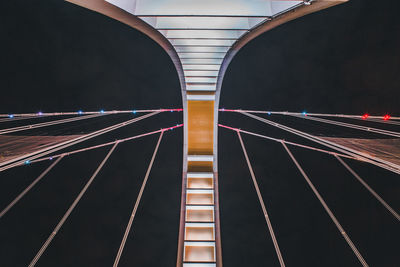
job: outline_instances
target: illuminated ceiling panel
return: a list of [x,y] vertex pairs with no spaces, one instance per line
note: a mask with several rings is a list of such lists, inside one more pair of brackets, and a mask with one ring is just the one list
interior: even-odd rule
[[203,39],[236,39],[246,32],[245,30],[159,30],[166,38],[195,39],[200,38]]
[[190,77],[186,77],[186,82],[191,83],[216,83],[217,81],[217,77],[192,77],[188,76]]
[[271,1],[271,12],[274,16],[275,15],[293,7],[297,5],[302,4],[302,1]]
[[212,58],[184,58],[182,59],[181,60],[182,64],[187,65],[203,65],[201,64],[210,65],[219,65],[222,63],[222,59]]
[[178,53],[178,54],[181,59],[188,58],[218,58],[222,59],[225,57],[226,53],[191,53],[183,52],[185,53]]
[[157,29],[216,29],[239,30],[247,30],[264,21],[266,17],[257,18],[235,17],[141,17],[141,19]]
[[217,71],[221,68],[220,67],[219,65],[187,65],[183,64],[183,70],[210,70]]
[[187,84],[187,90],[190,91],[215,91],[216,89],[215,83],[214,85],[194,84]]
[[273,16],[284,4],[293,6],[294,5],[302,3],[304,1],[296,1],[278,0],[274,1],[270,0],[195,0],[191,1],[185,0],[108,0],[106,1],[117,6],[136,16],[177,16],[192,15],[203,16],[207,15],[220,16]]
[[210,46],[206,47],[198,46],[177,46],[175,48],[178,53],[190,52],[195,53],[201,53],[205,52],[210,53],[226,53],[229,49],[229,47],[225,47],[221,46],[221,47],[216,46],[212,47]]
[[184,45],[185,46],[226,46],[230,47],[235,41],[235,40],[214,39],[213,39],[172,39],[170,41],[172,45],[176,46],[176,45],[180,46]]
[[218,75],[218,71],[200,71],[184,70],[184,75],[187,77],[192,77],[190,76],[197,77],[217,77]]

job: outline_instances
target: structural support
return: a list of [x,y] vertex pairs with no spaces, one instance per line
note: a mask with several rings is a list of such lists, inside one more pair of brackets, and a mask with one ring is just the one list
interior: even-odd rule
[[400,221],[400,215],[385,201],[379,196],[379,194],[374,191],[358,174],[344,161],[337,155],[334,155],[337,160],[357,179],[379,202],[399,221]]
[[151,113],[136,118],[104,128],[88,134],[77,137],[76,138],[41,149],[34,152],[17,157],[5,162],[0,163],[0,172],[17,166],[23,165],[25,162],[33,160],[63,149],[79,143],[90,139],[109,132],[131,124],[141,120],[152,116],[161,112],[159,111]]
[[28,119],[32,119],[44,117],[57,116],[70,116],[98,114],[102,115],[121,114],[130,114],[156,112],[156,111],[165,112],[179,112],[183,111],[182,109],[168,108],[164,108],[162,109],[151,109],[117,110],[113,110],[105,111],[107,110],[93,111],[89,111],[67,112],[46,112],[30,113],[8,114],[0,114],[0,122],[6,121],[8,122],[17,120]]
[[375,165],[393,172],[399,174],[400,174],[400,166],[396,164],[390,162],[358,151],[341,145],[304,132],[295,129],[260,117],[254,115],[246,112],[239,112],[242,114],[283,130],[299,136],[325,146],[336,150],[364,161]]
[[60,161],[63,157],[64,156],[60,156],[59,158],[55,160],[52,164],[41,173],[34,181],[17,196],[9,205],[0,212],[0,218],[2,218],[13,206],[29,192],[45,175]]
[[47,160],[52,160],[56,158],[67,156],[99,148],[107,146],[110,146],[116,143],[121,143],[133,140],[147,136],[166,131],[171,130],[182,127],[183,125],[181,124],[179,125],[178,125],[166,128],[162,128],[162,129],[130,137],[121,139],[119,139],[109,142],[100,144],[71,151],[65,152],[60,154],[52,155],[51,156],[38,159],[31,161],[31,163],[30,164]]
[[113,267],[117,267],[119,263],[124,247],[131,229],[132,224],[134,219],[139,205],[148,179],[158,150],[160,144],[164,133],[164,131],[161,131],[160,135],[151,159],[147,170],[141,187],[138,195],[133,209],[129,220],[123,237],[118,251],[116,257],[114,261]]
[[282,143],[283,144],[295,146],[307,149],[332,155],[360,182],[387,210],[400,222],[400,215],[384,200],[352,169],[341,157],[355,160],[362,161],[358,158],[346,155],[309,146],[284,140],[285,139],[279,139],[251,132],[240,129],[227,126],[219,124],[219,126],[229,130],[236,131],[238,134],[243,133],[269,140]]
[[52,232],[41,248],[37,253],[29,265],[29,267],[34,267],[44,252],[50,244],[67,219],[81,199],[93,181],[115,149],[118,144],[119,143],[115,143],[114,145],[109,151],[106,156],[95,171],[76,198],[66,212],[62,218]]
[[252,167],[243,141],[241,135],[239,131],[237,131],[237,133],[243,152],[249,169],[254,186],[261,206],[264,215],[268,228],[269,232],[271,236],[278,259],[281,267],[284,267],[285,265],[279,246],[273,229],[272,224],[267,211],[266,208],[265,204],[260,191],[256,178]]
[[322,197],[300,165],[287,146],[283,143],[282,144],[283,146],[286,151],[296,166],[319,201],[341,234],[356,256],[360,262],[364,267],[368,267],[368,265],[361,254],[356,247],[339,222]]
[[75,117],[59,120],[55,120],[47,122],[40,123],[15,127],[11,128],[3,129],[0,130],[0,135],[8,134],[10,133],[28,130],[44,127],[49,126],[77,121],[82,120],[89,119],[101,116],[103,116],[103,114],[94,114],[90,115],[87,115],[83,116]]
[[319,152],[325,153],[331,155],[335,155],[346,158],[357,160],[359,160],[358,158],[350,156],[343,154],[339,154],[339,153],[313,147],[293,142],[287,141],[283,139],[274,138],[269,136],[263,135],[248,131],[219,124],[220,127],[234,131],[241,133],[243,133],[254,136],[262,138],[268,140],[276,142],[283,143],[290,145],[299,147]]
[[187,133],[187,144],[184,156],[184,168],[182,186],[181,216],[178,246],[177,266],[202,266],[206,267],[217,266],[222,266],[222,259],[219,220],[218,195],[218,178],[215,166],[214,145],[214,108],[215,104],[213,100],[200,100],[196,99],[187,101],[187,114],[188,118]]
[[221,0],[204,0],[200,1],[172,0],[68,0],[68,1],[108,16],[143,32],[159,44],[170,56],[177,70],[181,85],[184,122],[184,149],[181,213],[177,263],[177,267],[205,267],[222,266],[219,225],[217,157],[218,107],[223,77],[229,64],[240,48],[259,35],[282,24],[297,18],[348,1],[346,0],[301,0],[297,1],[277,0],[237,0],[233,1]]
[[358,124],[353,124],[336,121],[320,118],[314,117],[307,115],[308,116],[295,115],[291,115],[294,117],[306,119],[328,124],[355,129],[365,131],[372,133],[375,133],[388,136],[400,138],[400,133],[398,132],[391,131],[375,128],[357,125]]

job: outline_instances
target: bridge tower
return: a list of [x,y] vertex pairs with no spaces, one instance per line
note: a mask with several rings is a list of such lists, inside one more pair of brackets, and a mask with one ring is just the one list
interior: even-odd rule
[[217,131],[219,100],[222,82],[226,70],[233,57],[245,44],[259,35],[277,26],[294,19],[347,1],[348,0],[303,0],[299,1],[283,0],[118,0],[66,0],[118,20],[146,34],[159,44],[169,55],[174,63],[180,80],[183,104],[184,128],[184,142],[181,211],[178,245],[177,267],[222,267],[222,257],[219,219],[217,147],[218,138]]

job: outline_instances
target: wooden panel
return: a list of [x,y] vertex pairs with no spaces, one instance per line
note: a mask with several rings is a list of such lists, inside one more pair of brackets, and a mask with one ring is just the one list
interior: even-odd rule
[[213,179],[211,178],[188,178],[188,186],[186,186],[190,189],[192,188],[207,189],[212,189],[213,187]]
[[191,222],[213,222],[214,220],[214,215],[213,217],[214,211],[212,210],[187,210],[186,213],[186,221]]
[[186,235],[185,240],[207,241],[211,241],[214,240],[214,228],[212,227],[186,227]]
[[188,164],[188,172],[212,172],[213,170],[213,162],[209,161],[189,161]]
[[214,204],[213,195],[214,194],[204,193],[188,193],[187,196],[187,204],[194,205],[212,205]]
[[188,91],[187,94],[190,95],[215,95],[215,91]]
[[188,101],[188,154],[193,155],[213,155],[213,142],[214,108],[214,101]]
[[185,249],[184,261],[195,262],[213,262],[215,261],[214,248],[215,247],[209,246],[186,246]]

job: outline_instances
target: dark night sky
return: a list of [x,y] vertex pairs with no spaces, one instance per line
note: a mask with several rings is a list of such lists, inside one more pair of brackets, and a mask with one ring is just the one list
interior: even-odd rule
[[[154,42],[143,34],[107,17],[59,0],[38,0],[34,1],[8,1],[1,4],[0,29],[1,42],[0,113],[113,109],[165,108],[182,107],[178,77],[168,55]],[[232,62],[225,76],[221,97],[222,107],[340,113],[400,114],[400,25],[397,6],[391,1],[353,0],[346,4],[304,17],[279,27],[257,38],[243,48]],[[119,146],[82,200],[39,262],[37,266],[111,266],[158,136],[152,136]],[[251,137],[243,136],[285,259],[288,266],[359,266],[358,262],[280,145]],[[0,221],[0,266],[26,266],[107,152],[103,149],[66,158],[29,194]],[[398,266],[399,228],[394,218],[374,199],[331,157],[297,149],[292,150],[363,255],[371,266]],[[182,130],[176,130],[165,135],[122,258],[120,266],[175,266],[179,218],[182,151]],[[231,131],[219,130],[219,161],[223,258],[225,266],[279,266],[237,138]],[[400,210],[399,177],[381,169],[349,161],[352,167],[396,210]],[[0,174],[0,210],[48,166],[48,162],[13,169]],[[166,113],[81,145],[91,145],[181,123],[181,113]],[[222,123],[300,142],[304,141],[237,114],[224,114],[220,118]],[[134,115],[122,115],[95,121],[85,126],[86,131],[129,118]],[[319,133],[331,134],[323,127],[312,128],[305,123],[277,119]],[[78,128],[64,126],[60,128],[78,134]],[[34,132],[40,135],[55,133],[50,129]],[[342,132],[333,135],[350,135],[354,132]]]

